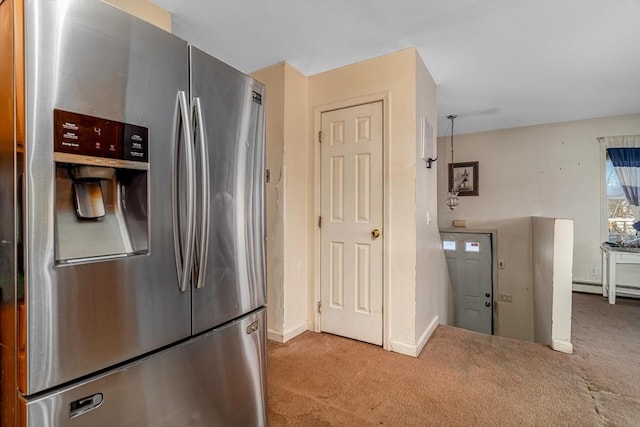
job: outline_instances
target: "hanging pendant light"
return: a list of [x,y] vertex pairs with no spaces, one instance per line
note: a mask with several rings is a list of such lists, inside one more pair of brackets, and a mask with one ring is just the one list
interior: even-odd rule
[[[453,211],[458,206],[460,202],[458,197],[458,193],[454,187],[454,178],[452,175],[450,182],[450,186],[448,194],[445,202],[449,209]],[[453,174],[454,156],[454,146],[453,142],[454,126],[454,119],[457,118],[457,115],[450,115],[446,117],[451,120],[451,162],[452,172]]]

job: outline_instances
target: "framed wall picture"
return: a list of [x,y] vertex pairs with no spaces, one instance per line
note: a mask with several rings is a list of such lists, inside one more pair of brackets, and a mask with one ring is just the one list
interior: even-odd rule
[[479,162],[475,162],[457,163],[449,164],[449,189],[453,188],[453,192],[457,191],[459,196],[479,196]]

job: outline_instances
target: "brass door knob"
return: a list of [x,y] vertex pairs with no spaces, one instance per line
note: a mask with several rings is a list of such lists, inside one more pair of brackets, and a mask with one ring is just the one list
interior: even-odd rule
[[373,239],[377,239],[381,235],[381,231],[379,229],[375,229],[371,231],[371,236]]

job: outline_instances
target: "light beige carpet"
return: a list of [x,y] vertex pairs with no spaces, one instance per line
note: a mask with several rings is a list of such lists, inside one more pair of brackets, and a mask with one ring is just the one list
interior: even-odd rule
[[305,333],[284,345],[270,342],[268,350],[268,420],[270,426],[380,425],[401,426],[535,425],[540,426],[640,426],[640,300],[619,298],[613,307],[599,295],[573,294],[573,342],[576,354],[570,355],[556,352],[543,345],[481,334],[449,326],[439,326],[417,359],[393,353],[375,346],[327,334]]

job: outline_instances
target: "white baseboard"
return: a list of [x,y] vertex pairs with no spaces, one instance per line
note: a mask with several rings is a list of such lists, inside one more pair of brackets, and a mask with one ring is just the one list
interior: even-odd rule
[[552,349],[561,352],[571,354],[573,353],[573,346],[571,342],[570,341],[556,340],[552,340]]
[[306,320],[301,324],[296,326],[285,331],[283,335],[284,342],[286,342],[294,338],[299,335],[308,330],[308,325]]
[[435,316],[426,329],[420,337],[416,345],[413,345],[397,341],[390,341],[390,350],[395,352],[414,357],[418,356],[437,327],[439,323],[439,319],[438,316]]
[[306,321],[301,324],[287,330],[283,332],[276,331],[272,329],[268,329],[267,334],[267,339],[281,343],[285,343],[299,335],[308,330],[308,325]]
[[269,340],[277,342],[282,343],[283,343],[283,336],[282,332],[276,331],[272,329],[268,329],[267,334],[268,341]]
[[439,317],[436,315],[432,320],[424,332],[421,336],[417,343],[416,356],[418,356],[422,351],[424,347],[435,330],[439,324]]
[[416,346],[407,344],[402,342],[392,340],[390,343],[390,351],[392,351],[409,356],[416,357]]

